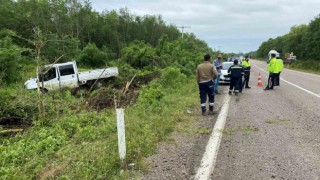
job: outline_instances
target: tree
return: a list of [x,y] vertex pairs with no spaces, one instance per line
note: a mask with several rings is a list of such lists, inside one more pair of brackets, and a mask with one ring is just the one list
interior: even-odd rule
[[97,68],[95,67],[100,67],[105,65],[108,59],[107,58],[107,54],[104,52],[98,49],[96,45],[91,43],[89,43],[83,50],[78,58],[78,60],[79,64],[83,66]]
[[21,67],[20,63],[22,59],[21,52],[25,50],[25,49],[19,47],[13,43],[11,38],[10,37],[6,37],[0,40],[0,82],[5,84],[9,84],[14,82],[18,80],[21,76],[20,77],[21,71]]

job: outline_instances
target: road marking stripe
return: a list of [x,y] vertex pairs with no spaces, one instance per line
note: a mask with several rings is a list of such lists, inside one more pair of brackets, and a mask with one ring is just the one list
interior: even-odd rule
[[[293,86],[306,92],[319,98],[320,98],[320,95],[317,94],[311,91],[301,87],[297,85],[286,80],[282,78],[279,79]],[[268,72],[259,67],[255,65],[257,68],[268,74]]]
[[218,152],[223,132],[222,131],[224,128],[228,112],[229,106],[230,97],[228,94],[225,98],[224,104],[222,107],[214,127],[207,145],[206,150],[202,158],[200,167],[199,168],[195,177],[195,180],[209,180],[212,173],[214,169]]

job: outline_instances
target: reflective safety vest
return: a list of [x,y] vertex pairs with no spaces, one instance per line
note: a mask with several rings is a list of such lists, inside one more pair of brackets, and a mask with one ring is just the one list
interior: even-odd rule
[[268,72],[271,73],[278,73],[277,69],[276,68],[276,60],[277,62],[276,58],[272,58],[269,63],[268,66]]
[[276,67],[279,74],[280,71],[281,73],[284,67],[283,62],[283,60],[282,59],[276,59]]
[[242,62],[242,66],[243,66],[245,71],[250,71],[251,67],[250,62],[245,60]]

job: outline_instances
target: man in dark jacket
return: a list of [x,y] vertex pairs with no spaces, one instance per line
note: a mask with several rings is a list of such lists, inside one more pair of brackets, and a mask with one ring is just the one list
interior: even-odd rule
[[228,75],[229,73],[231,78],[230,81],[229,95],[231,95],[233,91],[234,88],[234,92],[236,96],[238,95],[240,87],[240,83],[242,76],[244,72],[244,68],[240,65],[238,64],[238,60],[234,60],[234,65],[230,66],[230,68],[228,70]]

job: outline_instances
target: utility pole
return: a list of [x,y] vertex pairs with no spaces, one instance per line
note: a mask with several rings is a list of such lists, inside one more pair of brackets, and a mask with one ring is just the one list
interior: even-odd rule
[[184,29],[187,28],[191,28],[191,26],[181,26],[176,28],[181,28],[182,32],[182,38],[183,40]]

